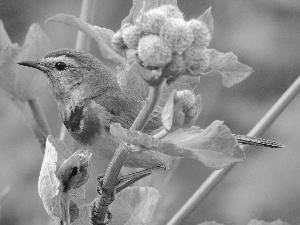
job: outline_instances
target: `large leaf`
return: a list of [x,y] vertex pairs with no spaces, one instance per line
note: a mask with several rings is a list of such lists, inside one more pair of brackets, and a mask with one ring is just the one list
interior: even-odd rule
[[153,213],[157,202],[160,196],[157,190],[153,188],[149,187],[130,187],[125,189],[116,195],[115,200],[111,206],[111,211],[113,215],[113,220],[112,218],[111,224],[118,225],[143,225],[148,224]]
[[218,51],[214,49],[209,49],[210,61],[210,63],[207,74],[211,72],[216,72],[220,73],[223,79],[223,85],[227,87],[230,87],[242,81],[253,72],[252,68],[239,62],[236,55],[235,55],[231,52],[227,53],[223,53]]
[[[45,153],[40,173],[38,184],[38,192],[41,199],[47,212],[53,220],[57,220],[59,215],[59,205],[58,190],[60,183],[56,175],[57,170],[65,160],[73,154],[66,146],[63,142],[58,139],[51,137],[53,136],[48,136],[46,143]],[[71,195],[80,198],[84,198],[85,192],[83,187],[81,187],[76,189],[72,190]]]
[[40,198],[41,198],[46,211],[51,217],[54,221],[58,221],[59,220],[56,213],[54,212],[56,207],[57,208],[59,207],[55,204],[53,204],[53,202],[52,198],[58,194],[58,188],[60,184],[60,183],[56,176],[56,166],[58,155],[56,149],[53,145],[54,140],[51,135],[47,139],[45,153],[42,165],[38,182],[38,191]]
[[16,64],[16,62],[26,60],[34,60],[39,59],[45,55],[50,49],[50,42],[45,33],[40,28],[38,24],[32,24],[29,29],[23,46],[21,48],[16,44],[12,44],[3,26],[2,22],[0,22],[0,87],[5,94],[13,100],[18,100],[22,102],[35,98],[45,91],[46,78],[42,73],[35,69],[23,67]]
[[133,145],[141,151],[145,151],[150,150],[160,152],[175,158],[179,157],[196,159],[206,165],[206,166],[218,169],[222,168],[233,163],[242,162],[245,156],[237,141],[228,128],[224,125],[222,121],[215,121],[209,126],[203,130],[198,127],[193,127],[187,130],[180,129],[159,140],[151,136],[141,132],[129,130],[122,128],[120,124],[111,124],[110,130],[113,135],[128,143]]
[[103,57],[114,61],[117,63],[126,64],[126,60],[118,54],[113,50],[111,44],[111,40],[114,34],[114,32],[108,29],[99,27],[98,26],[94,26],[87,23],[74,16],[70,15],[63,14],[59,14],[55,16],[48,19],[47,22],[59,22],[68,25],[77,29],[85,33],[94,39],[98,44]]

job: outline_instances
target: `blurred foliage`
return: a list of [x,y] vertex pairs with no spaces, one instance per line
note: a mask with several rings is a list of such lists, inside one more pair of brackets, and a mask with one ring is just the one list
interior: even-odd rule
[[[214,34],[211,47],[224,52],[232,51],[239,57],[239,61],[252,67],[255,71],[251,76],[241,83],[229,89],[222,86],[221,78],[217,76],[202,79],[195,93],[202,93],[203,107],[198,123],[202,127],[206,127],[215,119],[223,120],[233,133],[245,134],[267,111],[278,98],[299,75],[300,67],[300,0],[255,0],[251,1],[241,0],[215,1],[178,0],[178,5],[188,18],[197,17],[211,5],[215,24]],[[292,225],[300,224],[300,183],[298,178],[300,169],[299,154],[300,139],[299,138],[300,128],[299,124],[300,96],[298,96],[266,133],[264,137],[286,144],[286,149],[280,150],[251,148],[247,155],[245,163],[238,165],[230,174],[191,215],[185,224],[192,225],[212,220],[222,224],[235,225],[247,224],[249,220],[256,218],[260,220],[273,221],[280,219]],[[49,218],[44,209],[37,190],[38,175],[42,162],[42,156],[20,113],[8,99],[1,97],[0,122],[0,167],[1,173],[0,190],[4,189],[7,184],[11,184],[11,191],[3,202],[0,223],[4,225],[24,225],[47,224]],[[81,1],[67,0],[63,1],[31,0],[0,0],[0,16],[9,35],[13,42],[23,43],[28,29],[32,23],[38,23],[51,40],[55,49],[64,48],[74,48],[76,34],[76,30],[59,24],[52,23],[45,24],[44,21],[57,14],[64,13],[79,16]],[[169,219],[191,195],[212,171],[191,160],[182,160],[178,165],[176,173],[170,180],[169,186],[164,186],[164,179],[167,172],[156,173],[148,180],[163,196],[158,204],[157,215],[153,224],[165,224]],[[119,29],[122,20],[128,13],[133,1],[101,0],[95,10],[96,19],[94,23],[99,26],[109,28],[115,31]],[[39,98],[51,127],[52,133],[57,137],[61,128],[55,104],[47,91]],[[86,193],[94,193],[86,197],[91,201],[95,196],[95,179],[87,188]],[[102,59],[96,43],[92,42],[91,53]],[[93,163],[103,173],[108,163],[104,161],[100,164]],[[159,214],[163,207],[167,210]],[[92,179],[97,174],[91,174]],[[107,60],[102,61],[107,64]]]

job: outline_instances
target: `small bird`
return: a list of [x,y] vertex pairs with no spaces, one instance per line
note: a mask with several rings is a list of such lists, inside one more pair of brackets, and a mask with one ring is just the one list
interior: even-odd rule
[[[142,107],[141,103],[122,92],[117,82],[117,77],[100,60],[88,53],[78,51],[69,49],[64,49],[52,52],[39,61],[28,61],[20,62],[17,64],[38,69],[46,74],[49,81],[50,90],[56,101],[58,106],[58,110],[62,121],[74,139],[94,152],[100,152],[106,157],[111,159],[119,143],[110,133],[110,123],[119,123],[125,128],[129,129]],[[169,157],[163,154],[151,154],[151,150],[138,154],[130,153],[124,165],[124,166],[136,168],[149,168],[155,166],[167,167]],[[279,143],[259,138],[244,136],[246,135],[235,135],[237,141],[242,144],[247,144],[278,148],[276,147],[284,147]],[[159,128],[162,123],[153,117],[146,125],[143,131],[146,132]]]

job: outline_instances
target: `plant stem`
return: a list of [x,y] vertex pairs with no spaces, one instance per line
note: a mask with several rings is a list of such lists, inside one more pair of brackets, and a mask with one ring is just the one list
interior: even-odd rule
[[[123,147],[127,144],[123,141],[119,146],[110,163],[103,179],[103,187],[102,185],[103,194],[101,195],[99,207],[95,213],[97,220],[103,222],[105,219],[107,213],[108,205],[113,201],[115,193],[115,186],[118,181],[118,176],[123,165],[129,153],[127,149]],[[148,97],[144,106],[140,112],[138,116],[132,125],[130,129],[135,130],[141,131],[145,125],[151,115],[157,104],[160,98],[162,89],[164,82],[163,78],[159,84],[159,85],[151,87],[149,91]]]
[[62,221],[61,221],[63,225],[69,225],[71,224],[70,220],[70,216],[69,209],[70,201],[69,192],[65,192],[59,191],[60,213],[62,217]]
[[[92,23],[94,16],[94,11],[96,7],[97,0],[83,0],[82,3],[81,8],[80,19],[85,22]],[[82,51],[87,51],[89,50],[90,42],[90,38],[85,34],[80,31],[77,32],[77,37],[75,47],[75,49]],[[73,145],[74,141],[74,139],[69,135],[67,130],[63,123],[61,128],[60,135],[60,140],[71,143],[71,145]],[[74,147],[73,146],[69,146],[72,147]]]
[[[176,225],[184,223],[183,221],[189,216],[208,195],[214,188],[233,168],[236,164],[233,164],[220,170],[214,171],[196,191],[190,198],[173,217],[166,225]],[[259,136],[263,134],[267,129],[284,110],[288,105],[296,96],[300,91],[300,75],[296,80],[271,108],[261,119],[250,131],[247,135],[250,136]],[[247,146],[243,146],[242,149],[245,150]]]
[[36,98],[34,99],[28,100],[28,104],[30,108],[33,119],[32,128],[33,132],[37,139],[40,145],[41,150],[44,155],[46,140],[48,135],[51,135],[51,133],[48,122],[47,121],[43,112],[37,99]]

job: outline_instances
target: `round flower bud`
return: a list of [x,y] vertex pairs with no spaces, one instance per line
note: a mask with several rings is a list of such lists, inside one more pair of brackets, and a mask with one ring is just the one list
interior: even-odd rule
[[118,53],[122,53],[123,51],[127,49],[127,47],[124,42],[122,37],[122,33],[120,29],[119,31],[116,32],[112,38],[111,42],[112,46],[112,49]]
[[123,41],[128,48],[131,49],[136,49],[139,41],[140,40],[142,31],[140,27],[136,25],[131,25],[133,26],[129,26],[123,29],[122,30],[122,35]]
[[187,22],[181,19],[173,18],[169,18],[164,24],[161,28],[160,32],[160,36],[167,44],[171,49],[171,50],[176,52],[181,53],[187,49],[189,47],[190,47],[194,39],[193,33],[189,26]]
[[193,19],[188,22],[189,26],[192,30],[194,35],[194,44],[199,45],[205,47],[207,47],[209,43],[211,40],[211,34],[206,24],[202,21],[195,19]]
[[141,63],[141,61],[138,56],[137,50],[133,49],[128,49],[126,52],[126,58],[129,63],[131,63],[136,62]]
[[206,48],[200,47],[202,46],[192,45],[191,47],[184,52],[185,56],[185,61],[188,67],[194,72],[202,72],[206,70],[209,65],[209,56]]
[[58,170],[56,175],[60,182],[60,189],[62,192],[66,192],[73,188],[74,189],[78,188],[85,184],[86,182],[89,178],[91,166],[90,160],[91,158],[91,153],[90,153],[86,150],[80,149],[64,161]]
[[149,35],[144,37],[139,41],[138,50],[137,48],[139,58],[141,59],[143,66],[148,67],[146,66],[155,67],[162,67],[164,66],[171,61],[172,55],[172,54],[171,50],[161,38],[155,35]]
[[182,54],[174,53],[176,54],[173,54],[171,62],[166,66],[167,69],[172,72],[176,74],[174,75],[182,73],[186,70],[186,64]]
[[180,90],[182,91],[177,91],[174,97],[174,105],[181,103],[182,103],[182,110],[185,116],[184,122],[182,126],[182,128],[184,128],[189,127],[193,125],[197,119],[201,109],[199,104],[200,96],[195,96],[193,92],[189,90]]
[[151,34],[158,35],[160,31],[161,28],[167,19],[166,14],[162,11],[159,10],[159,8],[154,8],[156,9],[152,9],[142,15],[138,18],[137,19],[137,23],[140,23],[142,28],[142,30],[146,35]]
[[163,5],[158,8],[160,11],[164,12],[168,19],[169,18],[173,18],[184,19],[184,16],[182,12],[175,6],[168,4],[167,5]]

